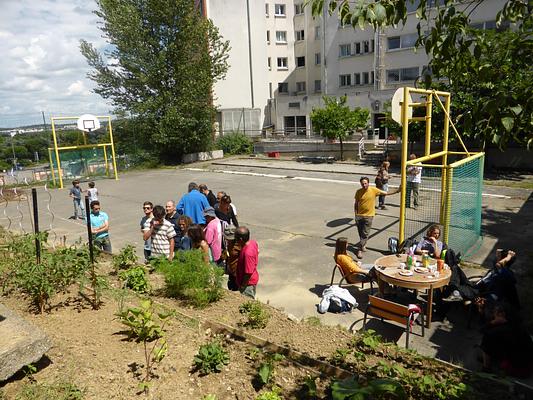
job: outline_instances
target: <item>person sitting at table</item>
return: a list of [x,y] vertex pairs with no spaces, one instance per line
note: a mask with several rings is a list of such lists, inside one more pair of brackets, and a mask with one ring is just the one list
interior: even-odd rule
[[418,244],[415,250],[415,254],[422,255],[424,251],[428,251],[429,256],[437,259],[441,257],[442,252],[446,249],[446,245],[442,241],[438,240],[440,238],[441,232],[440,226],[436,224],[432,224],[428,229],[425,236]]

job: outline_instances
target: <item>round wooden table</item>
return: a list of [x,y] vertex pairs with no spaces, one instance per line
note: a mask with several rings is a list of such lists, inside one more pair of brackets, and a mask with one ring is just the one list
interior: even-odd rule
[[[431,322],[433,295],[433,290],[445,286],[449,283],[451,276],[451,271],[446,265],[437,278],[429,272],[423,273],[416,272],[412,269],[414,275],[408,276],[400,275],[400,262],[406,263],[407,256],[403,254],[400,255],[391,255],[378,258],[374,262],[379,279],[392,285],[409,289],[422,290],[428,290],[428,297],[426,311],[427,316],[426,323],[429,329]],[[436,263],[435,260],[431,260],[430,264]],[[420,255],[416,257],[420,262]]]

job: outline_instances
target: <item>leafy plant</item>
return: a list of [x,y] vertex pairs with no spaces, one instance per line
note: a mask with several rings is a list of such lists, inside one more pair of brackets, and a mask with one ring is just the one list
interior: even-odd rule
[[320,318],[319,318],[315,316],[311,316],[307,318],[306,317],[305,322],[312,326],[319,326],[322,324]]
[[168,347],[167,342],[164,338],[164,328],[170,317],[174,315],[174,312],[162,313],[157,314],[160,324],[160,326],[155,318],[153,304],[151,300],[142,300],[139,307],[135,307],[129,308],[116,314],[121,322],[129,328],[128,333],[129,339],[135,339],[136,342],[142,342],[143,344],[145,359],[145,375],[141,383],[141,389],[147,393],[149,388],[148,384],[152,377],[154,364],[162,361],[167,353]]
[[407,395],[401,384],[391,379],[377,379],[369,381],[364,386],[359,383],[355,377],[351,377],[341,381],[334,381],[331,386],[331,391],[333,400],[359,400],[379,398],[382,396],[387,394],[399,399],[406,399]]
[[316,381],[317,377],[315,376],[306,376],[304,380],[303,386],[304,392],[307,397],[314,398],[317,396],[317,386]]
[[274,376],[275,368],[276,363],[283,360],[285,358],[282,354],[276,353],[268,354],[265,362],[261,363],[258,370],[258,380],[262,386],[266,385],[270,383]]
[[203,400],[217,400],[216,396],[212,394],[209,394],[205,396],[204,395]]
[[240,313],[246,315],[247,319],[248,320],[241,325],[256,329],[265,328],[270,318],[270,314],[259,301],[255,300],[251,300],[242,304],[239,308]]
[[239,132],[233,132],[233,133],[219,137],[216,143],[216,147],[222,149],[224,153],[229,155],[244,154],[251,154],[253,151],[253,141],[247,136],[243,133]]
[[203,254],[198,250],[191,250],[193,251],[178,252],[173,261],[163,260],[158,261],[157,269],[165,275],[166,292],[167,296],[178,298],[182,299],[194,306],[199,308],[207,306],[210,303],[215,302],[222,298],[224,292],[222,288],[222,280],[223,270],[204,261]]
[[208,343],[200,346],[198,353],[195,356],[193,362],[196,370],[200,371],[201,374],[206,375],[212,372],[221,372],[225,365],[229,364],[230,359],[228,353],[217,339],[216,339]]
[[[70,285],[83,276],[89,265],[89,253],[87,247],[78,247],[74,246],[62,248],[55,251],[49,251],[46,246],[47,234],[42,232],[36,236],[32,234],[17,236],[13,236],[8,246],[9,258],[2,261],[6,264],[3,272],[4,278],[4,289],[19,289],[29,296],[41,314],[48,304],[51,297],[55,294],[64,290]],[[40,240],[42,245],[40,257],[40,262],[37,262],[35,251],[35,238]]]
[[129,288],[139,293],[146,293],[149,289],[149,283],[148,285],[146,270],[144,266],[139,265],[126,270],[119,273],[119,277],[124,283],[124,287]]
[[336,349],[333,355],[330,360],[331,364],[339,366],[343,366],[346,362],[346,360],[351,351],[350,349],[342,348],[338,348],[340,349]]
[[365,348],[375,351],[379,346],[383,344],[383,338],[372,329],[368,329],[359,333],[359,335],[355,337],[352,341],[352,346],[356,347]]
[[127,245],[123,247],[119,253],[113,256],[112,260],[113,266],[116,270],[125,270],[129,269],[137,264],[138,258],[135,251],[135,247],[132,245]]
[[275,387],[271,390],[266,392],[261,393],[260,395],[255,398],[255,400],[282,400],[282,398],[280,395],[281,389],[277,387]]

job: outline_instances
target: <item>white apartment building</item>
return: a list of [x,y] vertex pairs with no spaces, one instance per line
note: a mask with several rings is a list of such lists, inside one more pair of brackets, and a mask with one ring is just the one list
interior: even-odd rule
[[[418,36],[416,28],[418,21],[415,14],[418,1],[408,5],[409,16],[405,25],[376,31],[369,25],[363,30],[350,26],[342,27],[336,13],[330,16],[326,11],[319,17],[312,17],[310,8],[303,8],[303,0],[205,0],[207,15],[219,28],[225,39],[229,39],[232,47],[229,61],[230,67],[226,80],[215,87],[215,91],[222,115],[233,109],[257,109],[248,115],[261,120],[254,125],[266,129],[308,136],[312,130],[309,115],[312,109],[323,104],[322,96],[336,96],[347,95],[349,105],[371,109],[371,127],[379,127],[384,115],[384,104],[390,101],[395,90],[400,86],[413,85],[415,80],[422,74],[428,58],[423,49],[414,46]],[[470,17],[476,27],[493,30],[497,13],[503,6],[504,0],[487,0],[477,7]]]

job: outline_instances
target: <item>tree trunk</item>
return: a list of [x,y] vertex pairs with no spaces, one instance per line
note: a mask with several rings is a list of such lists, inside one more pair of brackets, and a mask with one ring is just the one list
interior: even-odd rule
[[340,142],[340,155],[341,161],[344,161],[343,154],[343,139],[341,138],[339,138]]

